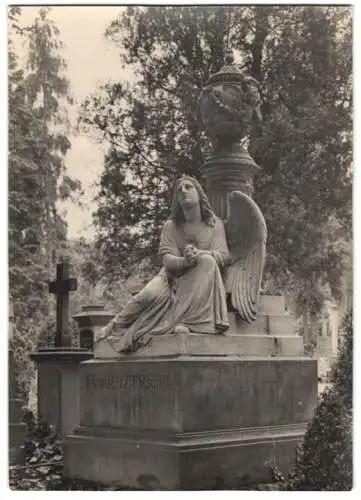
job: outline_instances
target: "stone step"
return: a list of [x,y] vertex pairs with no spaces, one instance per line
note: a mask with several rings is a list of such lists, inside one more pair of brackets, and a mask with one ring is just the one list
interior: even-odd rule
[[23,403],[21,399],[10,399],[9,402],[9,422],[14,423],[18,423],[22,421],[22,411]]
[[170,335],[154,336],[149,344],[139,349],[134,353],[123,355],[117,353],[117,341],[102,340],[95,344],[94,357],[100,359],[109,358],[130,357],[134,356],[139,357],[186,356],[303,356],[303,339],[299,336],[242,335],[228,335],[180,334],[178,335]]
[[259,315],[254,322],[249,324],[240,319],[236,313],[230,312],[228,313],[230,326],[229,333],[237,335],[256,335],[260,334],[264,335],[287,336],[296,335],[296,330],[297,322],[293,317],[284,315],[285,316],[271,315]]

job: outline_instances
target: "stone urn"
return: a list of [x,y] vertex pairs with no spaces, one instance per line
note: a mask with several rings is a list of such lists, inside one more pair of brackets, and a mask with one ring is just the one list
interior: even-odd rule
[[200,95],[198,106],[198,115],[201,123],[214,145],[214,150],[201,167],[201,172],[205,179],[205,185],[212,207],[218,216],[226,220],[229,214],[228,197],[232,191],[239,190],[250,196],[253,194],[253,178],[260,169],[248,152],[245,143],[251,129],[253,117],[261,121],[260,107],[261,103],[261,97],[257,80],[242,71],[234,64],[232,55],[228,54],[224,65],[219,72],[212,75]]

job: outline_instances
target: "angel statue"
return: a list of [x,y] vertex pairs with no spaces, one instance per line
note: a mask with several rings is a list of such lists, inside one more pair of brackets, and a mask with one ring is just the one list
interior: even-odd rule
[[231,251],[227,243],[225,228],[221,219],[213,212],[205,192],[197,180],[189,176],[183,176],[176,182],[170,216],[162,229],[158,254],[162,264],[160,272],[135,296],[124,307],[105,328],[102,335],[97,341],[109,341],[118,352],[126,353],[134,351],[151,340],[152,336],[167,334],[185,334],[189,333],[222,334],[229,329],[227,305],[227,292],[230,292],[231,304],[245,321],[251,321],[255,317],[265,254],[265,228],[263,218],[257,206],[248,196],[240,192],[233,192],[230,198],[231,214],[226,224]]

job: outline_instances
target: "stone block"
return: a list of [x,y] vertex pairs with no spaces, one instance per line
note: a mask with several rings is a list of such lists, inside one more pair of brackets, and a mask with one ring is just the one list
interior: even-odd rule
[[229,312],[228,315],[230,327],[227,333],[235,335],[267,335],[268,333],[267,327],[268,327],[267,317],[263,315],[258,315],[256,319],[252,323],[248,323],[240,319],[237,314],[233,312]]
[[66,439],[65,458],[65,473],[68,477],[89,479],[108,484],[113,483],[146,489],[208,489],[222,483],[225,488],[234,486],[243,481],[251,482],[269,480],[271,462],[285,470],[291,465],[297,443],[301,440],[307,423],[312,417],[317,395],[317,363],[313,360],[301,358],[288,358],[190,357],[184,356],[176,359],[152,358],[109,360],[92,360],[81,364],[80,371],[80,426]]
[[115,429],[102,429],[86,428],[76,429],[74,434],[65,442],[65,474],[71,477],[94,481],[95,478],[102,483],[151,490],[202,490],[218,488],[230,489],[240,487],[245,484],[253,484],[272,480],[271,465],[276,464],[282,470],[286,471],[292,463],[297,445],[304,435],[306,425],[297,425],[262,429],[237,429],[230,432],[205,432],[194,435],[180,434],[174,439],[154,433],[146,436],[126,431],[122,432]]
[[291,316],[279,316],[271,315],[267,317],[268,325],[268,334],[276,336],[285,336],[296,335],[297,320]]
[[297,322],[292,316],[284,315],[258,315],[255,321],[249,324],[243,321],[234,313],[230,311],[229,318],[230,327],[227,333],[238,335],[260,335],[258,334],[277,336],[287,336],[296,335],[296,330]]
[[220,335],[190,334],[176,334],[170,335],[154,336],[151,340],[149,344],[138,349],[135,353],[124,355],[119,355],[116,349],[116,340],[113,344],[107,340],[100,341],[95,344],[94,353],[95,358],[100,359],[125,357],[129,358],[140,357],[152,357],[165,356],[170,357],[186,355],[195,356],[230,356],[234,355],[241,356],[272,356],[276,355],[281,356],[298,356],[303,354],[303,339],[299,336],[289,335],[291,336],[251,335],[234,335],[230,334]]

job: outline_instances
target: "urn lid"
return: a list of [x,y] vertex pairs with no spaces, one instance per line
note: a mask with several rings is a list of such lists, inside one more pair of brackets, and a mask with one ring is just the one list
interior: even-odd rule
[[241,83],[245,81],[254,83],[259,88],[259,83],[256,79],[249,75],[241,71],[239,67],[234,63],[234,59],[232,51],[228,51],[225,56],[225,63],[219,71],[210,76],[209,80],[207,82],[207,86],[211,84],[218,83]]

